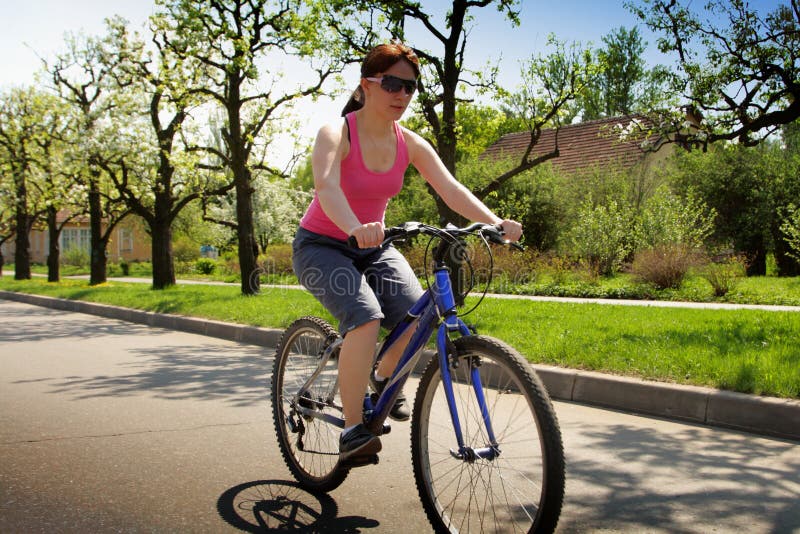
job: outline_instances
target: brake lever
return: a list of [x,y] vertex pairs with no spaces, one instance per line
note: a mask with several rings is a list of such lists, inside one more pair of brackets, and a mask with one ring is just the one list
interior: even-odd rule
[[[500,244],[510,246],[520,251],[524,251],[525,247],[517,242],[512,242],[508,240],[503,239],[502,237],[505,233],[500,224],[496,224],[486,228],[486,234],[493,243]],[[491,228],[491,231],[488,230]]]

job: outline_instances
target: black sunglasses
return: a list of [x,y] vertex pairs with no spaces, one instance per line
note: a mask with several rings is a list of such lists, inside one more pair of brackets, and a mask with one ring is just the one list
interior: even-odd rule
[[379,83],[382,89],[390,93],[396,93],[404,89],[407,95],[413,95],[417,88],[417,81],[405,79],[390,75],[384,75],[381,77],[367,77],[366,80]]

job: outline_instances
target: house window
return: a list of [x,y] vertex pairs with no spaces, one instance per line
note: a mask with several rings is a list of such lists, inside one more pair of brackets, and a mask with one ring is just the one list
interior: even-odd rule
[[133,231],[128,228],[120,228],[118,232],[119,240],[119,252],[133,252]]
[[90,234],[90,230],[85,228],[66,228],[62,230],[60,239],[61,241],[61,250],[65,252],[70,249],[75,248],[89,252],[91,247]]

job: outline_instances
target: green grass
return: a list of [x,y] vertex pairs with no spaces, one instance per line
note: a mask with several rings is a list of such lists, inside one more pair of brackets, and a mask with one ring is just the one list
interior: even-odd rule
[[[708,386],[742,392],[800,399],[800,312],[745,310],[718,310],[543,302],[503,299],[486,299],[478,310],[464,318],[466,322],[476,324],[480,333],[495,336],[514,346],[532,362],[638,377],[660,381]],[[258,296],[242,297],[238,286],[211,286],[181,285],[162,291],[151,290],[146,285],[113,282],[90,288],[85,281],[66,281],[52,285],[42,280],[14,281],[7,278],[0,279],[0,289],[41,294],[68,299],[78,299],[158,312],[195,316],[258,326],[284,328],[297,317],[310,314],[331,318],[306,291],[265,287]]]
[[[656,290],[650,286],[637,282],[632,275],[623,273],[610,277],[590,278],[580,273],[570,273],[561,280],[556,281],[551,276],[543,275],[534,282],[519,284],[509,282],[501,276],[497,277],[490,287],[490,291],[497,293],[566,297],[702,302],[719,302],[743,304],[763,304],[800,306],[800,277],[757,276],[738,279],[735,287],[730,293],[722,297],[715,297],[709,283],[700,276],[688,276],[680,289]],[[225,273],[212,273],[211,275],[189,274],[178,274],[177,279],[206,280],[239,284],[238,276]],[[297,285],[297,278],[292,274],[274,273],[262,279],[262,283]],[[151,278],[153,273],[149,262],[131,262],[129,276]],[[88,275],[88,268],[61,266],[61,278],[77,275]],[[123,277],[118,265],[111,263],[108,269],[108,278]],[[32,265],[32,272],[41,275],[47,275],[47,267],[42,265]],[[13,264],[7,270],[13,270]]]

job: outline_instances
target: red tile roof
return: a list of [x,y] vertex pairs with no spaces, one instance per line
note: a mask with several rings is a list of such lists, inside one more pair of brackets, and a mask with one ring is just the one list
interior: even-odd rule
[[[639,116],[620,116],[564,126],[557,130],[558,138],[559,157],[549,160],[553,166],[562,172],[570,174],[591,168],[617,165],[626,168],[639,163],[647,153],[642,147],[642,137],[626,140],[620,140],[620,128],[627,128],[635,119],[640,124],[646,124],[646,119]],[[482,157],[495,158],[510,157],[521,158],[530,140],[530,132],[525,131],[505,135],[485,151]],[[530,155],[531,159],[551,152],[555,147],[556,129],[542,130],[541,136]]]

